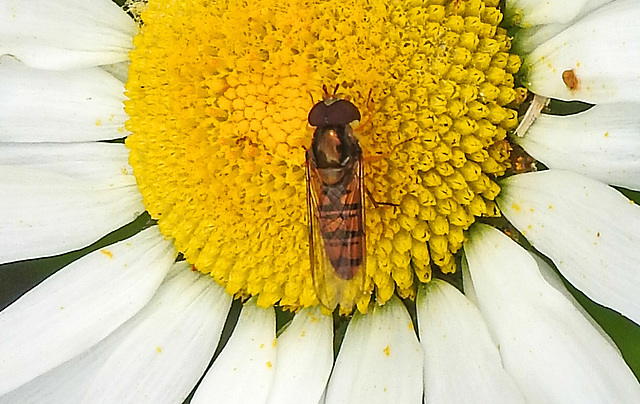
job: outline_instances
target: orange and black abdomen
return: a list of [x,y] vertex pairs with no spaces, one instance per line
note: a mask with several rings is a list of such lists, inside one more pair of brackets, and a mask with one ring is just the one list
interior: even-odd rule
[[322,185],[318,205],[319,225],[326,253],[337,275],[344,279],[351,279],[360,268],[364,259],[364,231],[362,197],[359,184],[353,183],[361,180],[358,175],[344,175],[342,182],[332,185]]

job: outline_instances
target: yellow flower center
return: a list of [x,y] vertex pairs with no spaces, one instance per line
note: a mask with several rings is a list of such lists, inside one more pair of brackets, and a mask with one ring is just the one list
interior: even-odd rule
[[340,312],[365,311],[373,295],[380,305],[396,294],[413,298],[418,282],[429,282],[433,269],[448,273],[456,271],[453,255],[461,248],[465,232],[478,216],[500,215],[493,201],[500,189],[493,180],[508,168],[509,148],[505,133],[517,125],[517,113],[502,106],[514,101],[513,75],[521,67],[519,57],[509,54],[510,42],[504,30],[496,26],[503,19],[495,0],[397,2],[357,0],[303,1],[292,0],[218,1],[149,0],[131,58],[127,96],[130,160],[148,211],[190,264],[210,275],[236,297],[257,295],[259,306],[279,305],[292,310],[318,304],[311,277],[305,175],[305,149],[310,146],[313,129],[307,122],[308,111],[322,98],[322,87],[340,85],[340,92],[359,108],[363,120],[353,126],[364,155],[364,185],[377,203],[366,198],[366,253],[365,294],[341,300]]

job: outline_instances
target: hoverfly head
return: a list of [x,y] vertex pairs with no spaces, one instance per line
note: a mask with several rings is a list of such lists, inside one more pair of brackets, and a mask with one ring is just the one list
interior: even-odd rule
[[357,107],[349,101],[344,99],[329,99],[332,101],[328,104],[325,100],[316,103],[309,113],[308,118],[309,124],[316,127],[327,126],[338,126],[343,127],[354,121],[358,121],[361,119],[361,115]]

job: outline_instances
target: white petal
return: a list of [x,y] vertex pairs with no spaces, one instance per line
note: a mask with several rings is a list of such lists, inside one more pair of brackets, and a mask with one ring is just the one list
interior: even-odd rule
[[314,404],[318,403],[325,389],[333,363],[333,322],[331,317],[322,314],[318,307],[311,309],[304,309],[299,312],[277,340],[277,361],[273,385],[267,402],[273,404],[301,404],[305,403]]
[[[584,4],[580,11],[571,22],[562,23],[556,22],[554,18],[552,23],[546,21],[545,25],[538,25],[528,28],[524,28],[520,29],[516,32],[512,42],[512,50],[516,53],[523,55],[528,54],[540,45],[564,30],[568,27],[594,10],[613,0],[587,0]],[[558,2],[559,5],[576,4],[564,2]]]
[[470,302],[474,304],[474,306],[478,307],[478,298],[476,295],[476,291],[473,287],[473,282],[471,282],[471,273],[469,273],[469,264],[467,264],[467,260],[464,258],[464,254],[462,254],[462,260],[461,264],[462,274],[462,286],[464,290],[464,295]]
[[142,311],[136,318],[137,324],[123,339],[98,373],[85,398],[86,402],[138,403],[183,402],[205,371],[216,349],[231,303],[231,297],[209,277],[191,271],[188,264],[183,262],[177,275],[164,283],[154,298]]
[[0,0],[0,54],[10,54],[34,67],[46,69],[72,69],[114,63],[126,60],[133,45],[132,39],[137,29],[135,23],[123,10],[110,0]]
[[565,100],[581,100],[593,103],[640,102],[640,78],[635,61],[640,60],[640,14],[640,3],[636,0],[618,0],[606,5],[592,13],[538,47],[524,61],[522,71],[526,72],[525,83],[535,94]]
[[423,387],[423,354],[410,317],[406,309],[397,297],[393,297],[383,306],[376,306],[370,314],[361,315],[356,313],[349,324],[330,379],[326,395],[326,404],[345,403],[418,403],[422,401]]
[[616,191],[601,183],[568,171],[551,170],[514,176],[501,182],[502,190],[496,201],[506,217],[527,239],[538,250],[551,259],[565,278],[594,301],[616,310],[640,325],[640,299],[637,294],[640,289],[640,273],[638,266],[640,259],[640,232],[640,208]]
[[127,135],[124,124],[128,118],[124,110],[124,84],[102,69],[96,67],[87,69],[61,72],[34,69],[26,66],[9,57],[1,57],[0,63],[0,140],[4,142],[69,142],[88,141],[121,138]]
[[571,170],[599,180],[606,183],[640,190],[640,114],[640,104],[610,104],[608,105],[597,105],[582,113],[566,116],[541,115],[528,130],[525,136],[513,139],[530,154],[549,168]]
[[[26,146],[4,145],[4,155],[8,155],[8,165],[0,165],[0,239],[4,240],[0,248],[0,262],[7,262],[56,254],[73,250],[89,245],[110,232],[133,220],[144,211],[141,196],[136,186],[122,146],[102,145],[56,146],[48,150],[44,145],[32,147]],[[97,150],[104,150],[105,157],[96,157]],[[34,161],[27,161],[28,157],[33,157]],[[72,150],[80,154],[71,155]],[[106,162],[111,156],[114,161]]]
[[[102,341],[83,353],[4,396],[0,397],[0,404],[80,403],[83,399],[87,402],[182,402],[175,393],[182,391],[183,398],[193,387],[204,371],[212,356],[221,333],[231,300],[217,285],[213,285],[209,277],[203,285],[203,277],[194,273],[183,262],[175,264],[150,302],[132,318]],[[108,397],[96,397],[87,392],[93,382],[116,384],[115,388],[127,389],[129,394],[124,400],[109,401]],[[142,358],[138,349],[150,341],[157,341],[159,336],[167,337],[160,353],[156,351],[157,344],[153,347],[151,356],[157,359],[150,362]],[[134,348],[128,355],[143,362],[130,364],[129,356],[121,357],[125,347]],[[117,368],[113,375],[103,375],[110,365],[115,363]],[[153,389],[143,398],[134,398],[135,394],[144,394],[143,388]],[[123,377],[122,386],[112,381],[112,377]],[[143,389],[138,390],[130,384],[138,382]],[[154,394],[162,394],[161,399],[154,399]],[[164,370],[166,362],[172,365]],[[197,297],[192,295],[201,289]],[[181,386],[170,384],[180,382]],[[181,293],[189,293],[186,298]],[[191,359],[183,359],[186,354]],[[167,360],[167,356],[176,361]],[[149,378],[155,372],[155,378]],[[173,380],[162,380],[168,377]]]
[[195,393],[191,403],[196,404],[200,403],[223,402],[227,404],[240,403],[265,403],[272,384],[276,355],[275,322],[275,313],[273,308],[263,309],[256,306],[256,299],[252,297],[244,306],[237,324],[231,337],[211,368],[207,373]]
[[569,1],[561,0],[549,0],[542,2],[539,0],[506,0],[506,18],[516,24],[525,27],[544,24],[559,23],[564,23],[572,21],[580,12],[590,0],[573,0]]
[[0,313],[0,394],[11,390],[81,353],[101,340],[140,310],[151,298],[167,272],[174,257],[173,247],[154,226],[131,238],[85,256],[57,272]]
[[563,0],[553,0],[542,2],[538,0],[506,0],[506,5],[505,18],[513,23],[522,27],[530,27],[546,25],[567,24],[580,18],[599,7],[613,0],[573,0],[568,2]]
[[127,327],[128,322],[106,338],[86,351],[59,366],[12,391],[0,397],[0,404],[44,404],[77,403],[81,402],[88,388],[89,384],[93,379],[111,351],[116,347],[121,338],[121,330]]
[[615,0],[587,0],[585,4],[582,9],[580,14],[578,14],[577,18],[583,17],[585,15],[596,9],[601,7],[606,4],[610,3]]
[[425,403],[525,403],[524,397],[512,378],[503,367],[497,346],[492,340],[486,325],[478,309],[456,289],[444,281],[435,279],[419,290],[416,303],[420,339],[424,354],[424,363]]
[[640,386],[620,355],[564,296],[546,282],[540,273],[536,262],[529,253],[499,231],[485,225],[478,225],[471,229],[468,240],[464,247],[480,309],[495,340],[499,345],[504,366],[516,381],[530,403],[598,403],[602,402],[635,403],[640,395]]
[[115,188],[136,185],[132,167],[128,164],[129,151],[124,144],[94,142],[96,143],[0,143],[0,165],[32,170],[39,170],[77,180],[92,181],[92,188]]
[[[107,337],[86,351],[52,370],[23,385],[0,398],[0,404],[8,404],[19,403],[23,404],[68,403],[80,403],[85,396],[88,389],[109,357],[137,327],[141,323],[148,322],[147,318],[156,312],[148,306],[154,306],[159,296],[167,286],[169,280],[177,275],[182,268],[180,264],[174,264],[165,280],[149,303],[134,316]],[[175,320],[180,321],[179,315],[170,320],[166,320],[168,324]]]
[[542,44],[564,30],[572,24],[570,23],[563,24],[558,23],[556,24],[539,25],[533,27],[520,29],[516,32],[512,41],[512,48],[513,52],[523,56],[530,53]]
[[562,280],[556,271],[540,256],[530,251],[530,253],[536,261],[539,270],[546,282],[564,296],[574,307],[578,311],[582,314],[584,318],[590,322],[591,324],[610,345],[616,350],[619,350],[611,338],[580,304],[564,285]]

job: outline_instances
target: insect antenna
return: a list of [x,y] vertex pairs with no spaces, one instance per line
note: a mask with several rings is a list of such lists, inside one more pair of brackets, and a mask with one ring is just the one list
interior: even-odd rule
[[326,84],[323,84],[322,86],[324,97],[322,98],[329,98],[329,95],[328,90]]
[[372,88],[370,88],[365,105],[365,109],[368,109],[370,100],[371,100]]

